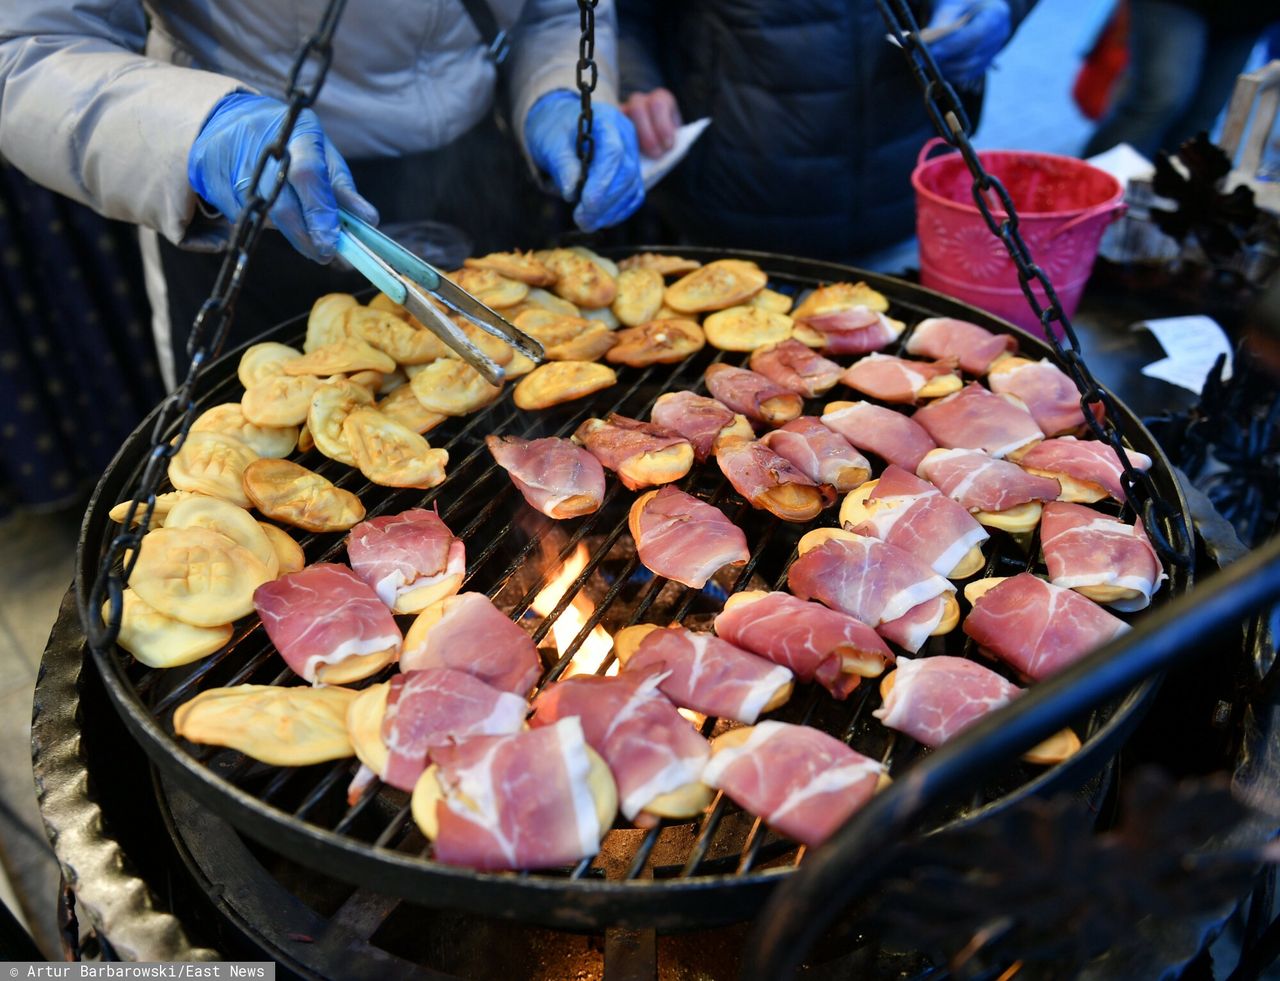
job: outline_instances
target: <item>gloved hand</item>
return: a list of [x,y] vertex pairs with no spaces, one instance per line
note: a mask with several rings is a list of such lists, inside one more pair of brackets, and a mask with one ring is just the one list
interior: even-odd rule
[[996,55],[1008,40],[1012,32],[1012,20],[1009,4],[1004,0],[941,0],[936,7],[928,28],[944,27],[972,13],[966,24],[929,45],[934,58],[947,80],[963,87],[972,87],[981,82]]
[[[584,231],[591,232],[620,222],[633,213],[644,200],[635,127],[618,108],[607,104],[593,103],[594,155],[581,199],[573,213],[575,223]],[[533,163],[550,177],[564,200],[571,200],[580,172],[580,163],[575,153],[580,97],[567,90],[557,90],[544,95],[532,106],[525,123],[525,138]]]
[[[335,255],[339,226],[337,209],[340,205],[370,223],[378,222],[377,210],[357,193],[347,164],[323,132],[316,114],[308,109],[301,112],[288,144],[290,159],[287,180],[268,216],[298,252],[318,262],[327,262]],[[246,198],[255,165],[263,148],[273,140],[287,112],[285,105],[275,99],[248,93],[234,93],[224,97],[214,107],[194,143],[188,157],[188,181],[198,195],[234,222]]]

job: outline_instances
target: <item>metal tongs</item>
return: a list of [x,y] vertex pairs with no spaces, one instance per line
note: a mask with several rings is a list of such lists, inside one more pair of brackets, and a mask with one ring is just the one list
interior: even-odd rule
[[370,281],[438,337],[493,385],[501,385],[505,379],[504,368],[489,357],[447,316],[432,301],[432,297],[485,332],[503,341],[536,362],[544,360],[544,349],[538,341],[521,331],[475,297],[450,281],[434,267],[353,214],[339,208],[340,227],[337,252]]

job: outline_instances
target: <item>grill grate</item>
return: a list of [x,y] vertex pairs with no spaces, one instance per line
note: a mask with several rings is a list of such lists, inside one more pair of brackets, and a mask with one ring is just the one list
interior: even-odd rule
[[[172,738],[171,714],[178,705],[205,688],[245,683],[295,683],[256,620],[240,627],[230,647],[196,665],[164,672],[145,668],[122,652],[96,653],[110,691],[130,727],[166,771],[180,776],[199,797],[267,844],[319,870],[433,905],[448,904],[558,926],[597,928],[607,925],[709,925],[749,916],[779,873],[803,860],[804,849],[775,834],[720,795],[698,821],[611,830],[598,857],[565,870],[515,874],[478,873],[438,866],[410,816],[405,793],[373,784],[348,805],[345,788],[359,766],[354,760],[283,771],[218,747],[193,747]],[[594,397],[537,413],[521,413],[506,396],[471,417],[451,420],[430,435],[450,452],[449,479],[429,492],[394,490],[369,484],[360,473],[311,451],[299,461],[361,497],[369,517],[437,503],[443,520],[466,542],[469,564],[462,589],[484,591],[516,620],[529,614],[534,599],[581,544],[589,547],[588,561],[532,634],[539,643],[578,595],[587,595],[596,607],[571,642],[547,667],[538,687],[557,679],[598,624],[613,634],[626,625],[655,620],[706,626],[724,597],[652,577],[640,566],[626,526],[631,497],[612,476],[601,510],[571,522],[553,522],[530,510],[482,444],[488,433],[568,436],[584,418],[613,411],[643,419],[660,394],[685,388],[702,392],[701,376],[711,362],[745,363],[747,356],[706,349],[680,365],[621,370],[619,385]],[[680,487],[723,508],[752,544],[749,562],[723,587],[726,594],[747,588],[783,588],[802,533],[837,521],[834,507],[808,526],[787,525],[745,504],[713,464],[696,466]],[[774,717],[817,725],[883,762],[899,777],[923,750],[915,742],[883,728],[869,714],[880,703],[876,683],[865,681],[845,703],[837,703],[815,686],[803,686]],[[1081,722],[1086,745],[1075,763],[1051,771],[1015,764],[989,786],[977,788],[969,807],[939,815],[939,820],[971,820],[1023,793],[1074,779],[1078,784],[1109,757],[1115,737],[1146,696],[1139,692]],[[864,277],[891,298],[891,314],[907,322],[909,330],[890,351],[897,354],[914,323],[928,316],[953,314],[1008,331],[1000,322],[931,294],[836,267],[789,271],[762,259],[772,288],[792,294],[835,278]],[[108,489],[131,476],[128,444],[104,479],[86,522],[81,565],[96,566],[109,533],[102,516],[115,500]],[[1006,575],[1035,567],[1038,539],[1025,551],[1009,536],[993,530],[985,575]],[[300,539],[309,563],[344,559],[343,535],[305,535]],[[1122,421],[1139,448],[1156,459],[1157,478],[1173,500],[1181,500],[1157,448],[1132,418]],[[201,407],[239,398],[234,357],[209,373],[218,378]],[[973,655],[973,644],[959,630],[931,640],[921,652]],[[297,321],[272,333],[287,341],[301,337]],[[1186,586],[1174,569],[1162,599]],[[1044,345],[1022,336],[1023,351],[1048,353]],[[709,736],[723,728],[710,718],[702,730]],[[820,414],[821,400],[814,400],[805,411]],[[604,672],[614,660],[611,652],[597,670]]]

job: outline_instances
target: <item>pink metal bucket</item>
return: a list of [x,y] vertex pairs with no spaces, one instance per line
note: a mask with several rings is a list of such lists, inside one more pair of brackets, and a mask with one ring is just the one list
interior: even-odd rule
[[[1036,262],[1048,275],[1068,315],[1073,315],[1092,269],[1102,232],[1125,211],[1123,186],[1114,177],[1078,159],[1051,154],[1017,151],[981,151],[978,155],[984,168],[1003,183],[1020,215],[1019,228]],[[930,152],[946,143],[937,137],[923,146],[911,177],[917,200],[917,224],[923,285],[977,306],[1042,336],[1042,331],[1019,286],[1016,269],[1000,240],[990,232],[972,198],[972,177],[959,153],[929,159]],[[1004,217],[1003,209],[992,206],[998,220]],[[1043,291],[1035,286],[1037,296],[1043,300]]]

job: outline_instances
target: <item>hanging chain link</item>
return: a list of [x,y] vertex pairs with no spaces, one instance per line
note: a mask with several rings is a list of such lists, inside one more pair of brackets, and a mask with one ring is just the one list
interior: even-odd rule
[[[1021,290],[1043,328],[1044,334],[1079,391],[1084,418],[1095,437],[1111,446],[1120,460],[1124,487],[1157,551],[1170,563],[1188,567],[1194,559],[1193,542],[1180,508],[1159,495],[1150,473],[1134,467],[1113,420],[1118,412],[1113,398],[1094,378],[1085,363],[1077,336],[1046,273],[1037,264],[1019,229],[1019,219],[1011,197],[1001,182],[985,170],[969,138],[971,129],[968,117],[953,88],[945,81],[926,44],[919,40],[919,29],[906,0],[876,0],[887,26],[905,53],[924,94],[925,110],[944,141],[960,152],[973,178],[973,199],[990,231],[1000,239],[1017,269]],[[1105,411],[1099,421],[1092,407],[1100,403]],[[1047,302],[1042,303],[1034,288],[1038,284]]]
[[595,10],[600,0],[578,0],[581,32],[579,43],[579,56],[576,67],[576,82],[580,97],[580,110],[576,141],[576,152],[581,165],[580,172],[571,203],[575,206],[581,199],[594,153],[592,96],[598,81],[598,68],[595,61]]
[[158,489],[167,476],[169,460],[183,447],[194,419],[196,382],[207,363],[218,355],[225,341],[247,268],[271,209],[285,183],[290,160],[288,144],[300,113],[314,104],[332,61],[332,37],[347,0],[330,0],[319,25],[303,45],[291,67],[286,93],[287,111],[274,141],[264,148],[255,165],[246,201],[236,220],[224,258],[211,293],[195,316],[187,347],[190,363],[186,376],[161,405],[151,432],[152,447],[123,521],[123,530],[112,538],[90,590],[84,614],[86,634],[94,648],[105,649],[116,642],[123,610],[123,591],[137,561],[141,541],[150,526]]

